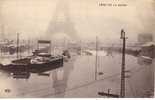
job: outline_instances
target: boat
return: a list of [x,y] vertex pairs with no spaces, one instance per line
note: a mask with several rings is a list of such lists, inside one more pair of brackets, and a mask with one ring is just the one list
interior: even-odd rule
[[64,61],[68,62],[68,61],[71,57],[70,52],[67,50],[63,50],[62,56],[63,54]]
[[63,57],[61,56],[56,56],[48,55],[47,57],[47,54],[40,54],[42,55],[32,56],[16,60],[13,60],[10,64],[4,65],[1,64],[1,65],[0,69],[10,71],[10,72],[13,71],[13,72],[18,71],[16,72],[21,71],[23,71],[28,70],[32,72],[37,72],[39,73],[45,71],[49,69],[51,69],[51,67],[54,68],[62,67],[63,65]]
[[[1,64],[0,67],[0,69],[6,71],[10,73],[13,72],[24,72],[26,71],[36,73],[41,73],[46,71],[52,69],[58,68],[63,66],[63,56],[59,55],[55,56],[50,54],[51,53],[43,52],[39,51],[41,50],[34,50],[36,51],[32,52],[33,54],[32,56],[28,56],[24,58],[18,58],[18,52],[17,53],[17,59],[10,62],[12,63],[5,65]],[[50,43],[48,40],[48,42],[46,41],[42,41],[40,42],[46,43]],[[19,43],[19,39],[18,42],[16,43]],[[18,51],[20,50],[16,50]],[[17,45],[18,47],[18,44]]]

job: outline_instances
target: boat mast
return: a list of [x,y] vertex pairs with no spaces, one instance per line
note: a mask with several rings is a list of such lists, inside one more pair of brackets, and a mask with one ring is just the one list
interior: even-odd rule
[[17,59],[19,59],[19,33],[17,33]]
[[30,39],[28,39],[28,55],[30,55]]

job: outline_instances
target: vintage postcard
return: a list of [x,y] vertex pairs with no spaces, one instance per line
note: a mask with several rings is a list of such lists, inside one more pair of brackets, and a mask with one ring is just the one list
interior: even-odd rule
[[154,86],[155,46],[155,0],[0,0],[0,97],[3,98],[154,98]]

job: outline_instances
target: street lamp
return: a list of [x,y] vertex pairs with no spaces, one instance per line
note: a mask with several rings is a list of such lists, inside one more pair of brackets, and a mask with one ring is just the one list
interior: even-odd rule
[[125,37],[125,33],[123,29],[121,31],[121,35],[120,39],[126,38]]
[[125,77],[126,79],[125,72],[125,56],[126,48],[125,50],[126,45],[126,41],[127,37],[125,37],[125,33],[123,29],[121,31],[121,35],[120,39],[124,40],[123,41],[123,45],[122,49],[123,47],[122,52],[122,60],[121,73],[121,84],[120,97],[124,98],[125,96]]

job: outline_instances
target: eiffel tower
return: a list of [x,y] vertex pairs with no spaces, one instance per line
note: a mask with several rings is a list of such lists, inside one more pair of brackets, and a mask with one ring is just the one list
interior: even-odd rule
[[3,19],[2,13],[2,9],[3,1],[0,1],[0,35],[1,39],[5,39],[5,33],[4,35],[5,31],[4,33],[5,29]]
[[78,39],[77,32],[74,26],[75,26],[73,22],[71,20],[69,10],[69,6],[67,1],[65,0],[58,0],[55,11],[53,15],[52,20],[49,25],[47,32],[48,36],[51,36],[58,33],[61,33],[66,35],[73,40],[74,40]]

